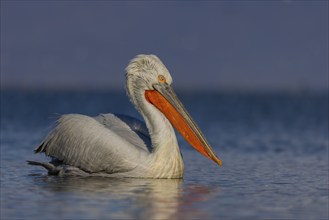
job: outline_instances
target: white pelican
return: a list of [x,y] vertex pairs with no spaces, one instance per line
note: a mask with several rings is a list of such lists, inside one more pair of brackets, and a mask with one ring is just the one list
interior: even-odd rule
[[35,153],[43,152],[54,159],[50,162],[43,162],[27,161],[32,165],[39,165],[48,169],[49,174],[62,175],[85,175],[119,177],[152,178],[183,178],[184,165],[173,127],[197,150],[206,157],[221,165],[221,160],[217,157],[199,129],[175,94],[171,86],[172,78],[167,69],[156,55],[138,55],[131,61],[126,69],[126,85],[127,93],[136,108],[145,120],[146,125],[138,120],[128,116],[110,114],[101,114],[96,117],[92,117],[76,114],[68,114],[60,117],[55,127],[35,150]]

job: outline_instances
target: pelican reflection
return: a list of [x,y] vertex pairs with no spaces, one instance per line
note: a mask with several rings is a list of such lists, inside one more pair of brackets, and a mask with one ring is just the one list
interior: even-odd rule
[[[43,176],[35,180],[39,182],[38,184],[44,186],[47,191],[50,190],[58,195],[66,195],[64,199],[59,199],[60,202],[54,204],[58,213],[60,212],[64,216],[77,212],[85,212],[88,218],[102,218],[133,219],[180,219],[186,217],[207,217],[207,214],[200,211],[195,204],[210,199],[211,190],[204,186],[184,186],[182,179],[146,179],[124,178],[80,177],[66,177],[62,178],[50,176]],[[72,201],[66,201],[67,193],[74,194],[78,202],[72,207]],[[108,214],[104,210],[108,210]]]

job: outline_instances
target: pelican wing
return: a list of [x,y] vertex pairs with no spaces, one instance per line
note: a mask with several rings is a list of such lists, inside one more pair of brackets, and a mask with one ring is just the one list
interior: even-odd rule
[[94,118],[77,114],[68,114],[60,117],[55,128],[50,133],[35,151],[36,153],[43,152],[47,155],[62,161],[64,164],[74,166],[91,173],[97,172],[116,173],[129,171],[135,168],[140,162],[144,160],[149,153],[145,142],[123,121],[118,117],[112,114],[103,114]]
[[109,129],[115,132],[124,139],[129,142],[133,145],[142,149],[146,151],[151,152],[152,148],[151,145],[151,141],[146,125],[141,121],[137,119],[130,116],[119,114],[115,114],[110,113],[106,114],[101,114],[93,118],[102,124]]

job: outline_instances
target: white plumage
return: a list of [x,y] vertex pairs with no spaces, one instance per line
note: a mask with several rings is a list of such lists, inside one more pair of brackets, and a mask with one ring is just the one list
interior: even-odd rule
[[[164,114],[163,110],[157,105],[171,105],[176,108],[177,112],[182,114],[182,118],[186,119],[186,128],[195,131],[195,135],[200,138],[200,142],[204,143],[207,152],[206,156],[219,163],[212,157],[216,157],[198,129],[173,92],[170,87],[172,79],[168,71],[161,61],[155,55],[139,55],[131,61],[126,70],[126,82],[127,93],[132,102],[143,117],[147,125],[138,120],[128,116],[109,114],[102,114],[96,117],[92,117],[76,114],[68,114],[60,117],[55,127],[34,152],[43,152],[54,159],[50,162],[40,162],[28,161],[33,165],[40,165],[48,169],[50,174],[65,175],[90,175],[118,177],[157,178],[182,178],[184,169],[183,162],[173,127],[171,123],[176,123],[177,116],[168,113]],[[147,95],[147,91],[157,92],[157,97],[163,97],[174,100],[162,103]]]

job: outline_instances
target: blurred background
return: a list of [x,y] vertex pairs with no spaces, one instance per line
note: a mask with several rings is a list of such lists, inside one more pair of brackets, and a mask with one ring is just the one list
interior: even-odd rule
[[1,88],[48,89],[90,89],[123,90],[124,78],[124,70],[130,60],[137,54],[155,54],[160,57],[173,76],[175,88],[190,90],[249,90],[322,91],[328,89],[328,1],[181,1],[158,2],[140,1],[136,2],[128,1],[1,1]]
[[[93,1],[1,1],[1,63],[0,148],[1,176],[0,219],[215,219],[328,219],[328,149],[329,144],[328,119],[328,1],[109,1],[105,0]],[[185,175],[183,181],[125,180],[82,178],[59,178],[47,175],[45,170],[27,165],[25,160],[48,161],[44,155],[33,154],[33,150],[45,137],[61,114],[78,113],[93,116],[103,113],[112,112],[142,118],[131,104],[124,91],[124,71],[130,59],[141,53],[158,55],[169,70],[174,80],[174,89],[224,164],[221,168],[193,150],[181,136],[177,135],[185,166]]]

